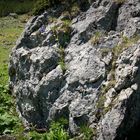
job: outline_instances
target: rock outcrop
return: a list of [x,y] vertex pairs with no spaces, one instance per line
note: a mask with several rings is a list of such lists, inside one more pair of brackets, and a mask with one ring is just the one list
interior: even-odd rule
[[[140,79],[140,25],[140,0],[95,0],[86,6],[86,10],[81,8],[81,12],[78,16],[74,17],[70,21],[69,16],[64,15],[64,6],[49,10],[41,15],[33,17],[27,24],[23,33],[17,42],[16,46],[11,53],[9,69],[10,81],[10,89],[16,97],[17,109],[26,127],[35,126],[38,128],[44,128],[49,127],[50,122],[62,118],[69,120],[69,130],[72,135],[78,135],[81,125],[85,125],[94,129],[94,134],[93,139],[98,140],[132,140],[140,139],[139,133],[140,125]],[[46,25],[46,31],[42,33],[38,33],[38,29],[43,25]],[[57,16],[57,20],[53,18]]]

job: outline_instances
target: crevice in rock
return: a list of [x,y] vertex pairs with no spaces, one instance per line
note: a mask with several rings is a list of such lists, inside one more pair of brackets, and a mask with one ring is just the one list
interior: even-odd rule
[[[84,12],[88,10],[90,6],[90,4],[88,0],[78,0],[78,4],[80,8],[81,11]],[[83,5],[84,5],[84,6],[83,7]]]
[[81,127],[79,126],[86,126],[87,125],[89,121],[89,117],[88,116],[84,114],[85,115],[82,115],[78,117],[74,117],[74,122],[77,126]]
[[129,98],[129,99],[124,100],[122,106],[122,110],[125,106],[126,107],[126,111],[124,112],[124,116],[125,115],[123,120],[117,130],[116,134],[117,134],[115,139],[113,140],[139,140],[140,138],[140,134],[139,136],[140,130],[140,109],[139,111],[140,106],[139,101],[140,103],[140,96],[139,94],[140,90],[132,94]]
[[119,14],[119,10],[121,6],[121,4],[116,4],[118,3],[114,2],[107,13],[106,16],[99,21],[98,24],[100,24],[101,27],[99,28],[102,28],[107,31],[108,31],[108,32],[112,30],[116,30],[117,25],[117,21]]

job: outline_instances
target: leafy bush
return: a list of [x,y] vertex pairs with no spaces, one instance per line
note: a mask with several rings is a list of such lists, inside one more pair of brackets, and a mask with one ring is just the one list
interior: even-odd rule
[[19,126],[20,122],[15,112],[16,112],[14,106],[14,102],[11,97],[11,95],[9,95],[7,86],[0,85],[0,104],[1,102],[0,111],[0,134],[11,133],[15,132],[14,131],[14,128],[17,127],[18,124]]
[[36,15],[37,14],[39,14],[48,8],[55,5],[59,4],[61,1],[62,0],[37,0],[34,6],[32,13]]
[[36,140],[68,140],[69,138],[69,137],[68,133],[64,130],[64,126],[63,123],[59,122],[54,122],[51,124],[48,134],[47,132],[43,134],[40,134],[34,131],[29,133],[27,137],[27,139]]
[[31,12],[35,15],[38,14],[43,11],[48,7],[49,7],[49,1],[47,0],[37,0],[35,4],[34,5],[33,11]]
[[51,127],[47,137],[48,139],[46,140],[68,140],[69,139],[69,135],[68,134],[64,129],[63,127],[64,127],[61,123],[57,122],[58,123],[54,122],[51,124]]
[[26,13],[31,11],[31,7],[32,7],[34,2],[36,1],[34,0],[21,0],[23,1],[15,0],[10,0],[12,1],[8,0],[1,0],[0,3],[0,16],[6,16],[10,13],[14,13],[21,14]]
[[95,136],[96,132],[92,129],[88,127],[90,126],[86,125],[82,125],[80,128],[80,131],[83,135],[83,140],[92,140],[94,134]]
[[[20,20],[21,20],[23,16],[19,16],[18,20],[10,17],[4,17],[0,18],[0,29],[1,33],[0,40],[0,78],[0,134],[7,134],[15,135],[20,132],[23,131],[23,127],[18,116],[16,112],[15,100],[10,93],[7,85],[8,83],[8,70],[9,54],[11,50],[12,46],[14,46],[16,40],[20,33],[22,32],[24,25]],[[8,1],[6,0],[5,0],[6,2]],[[0,2],[1,3],[1,0]],[[1,8],[1,5],[0,6]]]

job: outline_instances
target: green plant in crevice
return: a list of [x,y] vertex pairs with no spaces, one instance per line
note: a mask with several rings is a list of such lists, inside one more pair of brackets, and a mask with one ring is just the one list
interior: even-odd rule
[[45,133],[37,133],[36,131],[32,131],[28,133],[30,134],[27,134],[26,139],[37,140],[67,140],[69,139],[69,135],[64,128],[64,126],[65,122],[64,124],[60,122],[52,122],[50,126],[50,129]]
[[58,42],[60,46],[65,47],[66,47],[66,44],[67,46],[70,40],[71,26],[70,28],[71,22],[70,20],[62,20],[60,24],[61,25],[56,25],[51,28],[53,29],[51,29],[54,35],[55,39],[55,41],[57,41]]
[[81,126],[80,127],[80,133],[82,133],[83,134],[82,139],[83,140],[91,140],[94,138],[92,137],[96,135],[96,129],[91,128],[87,125],[83,125]]
[[97,32],[92,36],[90,40],[91,44],[96,45],[98,44],[100,40],[102,35],[101,36],[101,32],[97,31],[99,32]]
[[66,70],[65,59],[65,51],[63,47],[61,45],[58,51],[59,51],[60,58],[59,59],[58,65],[59,64],[64,74]]
[[68,126],[69,122],[68,119],[67,119],[64,117],[60,118],[55,122],[58,122],[65,127]]
[[[0,134],[8,134],[16,136],[17,135],[22,131],[23,133],[23,126],[16,112],[15,97],[12,96],[9,90],[8,83],[8,70],[9,54],[12,48],[15,44],[15,42],[18,37],[22,31],[24,27],[23,19],[24,21],[27,19],[28,15],[19,15],[17,19],[10,17],[9,16],[0,18],[0,34],[1,32],[0,39],[0,81]],[[13,4],[13,1],[11,2],[9,2],[9,7],[12,2]],[[1,4],[0,6],[1,8]],[[15,6],[15,3],[14,4]]]
[[137,40],[140,40],[140,35],[136,35],[130,38],[126,37],[127,36],[122,36],[122,40],[121,43],[116,46],[112,49],[112,51],[114,55],[114,57],[115,61],[118,57],[123,51],[123,50],[128,48],[132,46],[139,41]]
[[47,133],[39,133],[35,131],[32,131],[30,132],[25,136],[24,137],[25,140],[29,140],[27,139],[34,140],[48,140]]
[[66,70],[65,59],[65,49],[64,49],[68,44],[70,40],[70,34],[71,30],[70,26],[71,22],[70,20],[62,20],[60,26],[53,26],[51,30],[52,30],[53,34],[54,38],[55,36],[55,40],[58,44],[59,48],[58,47],[58,52],[60,57],[59,58],[58,64],[60,65],[63,72],[64,74]]
[[61,123],[57,122],[53,122],[51,125],[49,132],[47,136],[48,139],[46,140],[68,140],[69,138],[68,131],[67,133],[64,129],[64,127]]
[[76,3],[74,3],[71,7],[70,11],[70,15],[73,17],[76,17],[81,11],[79,5]]

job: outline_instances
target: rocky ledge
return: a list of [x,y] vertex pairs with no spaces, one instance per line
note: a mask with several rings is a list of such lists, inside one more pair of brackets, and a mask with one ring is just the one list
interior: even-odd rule
[[[48,128],[51,121],[61,118],[66,118],[69,122],[69,132],[73,135],[78,135],[80,126],[82,125],[86,125],[94,130],[94,134],[93,139],[98,140],[139,140],[140,138],[139,132],[140,128],[140,75],[140,0],[93,0],[92,2],[88,3],[83,0],[77,4],[77,11],[75,11],[75,15],[68,15],[64,5],[50,9],[41,15],[33,17],[27,24],[24,31],[18,41],[16,46],[11,53],[9,69],[10,81],[9,85],[12,92],[16,97],[17,107],[18,112],[23,121],[24,125],[28,128],[34,126],[38,129]],[[45,32],[39,32],[41,26],[46,26]],[[87,5],[83,9],[82,2]]]

